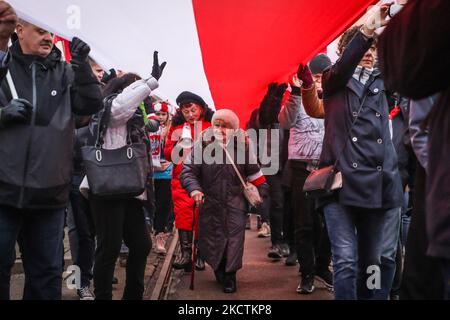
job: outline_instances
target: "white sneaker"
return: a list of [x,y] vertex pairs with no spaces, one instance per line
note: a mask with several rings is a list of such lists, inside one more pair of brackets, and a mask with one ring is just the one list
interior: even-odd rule
[[270,237],[271,235],[271,230],[269,225],[265,222],[264,222],[261,227],[260,231],[258,233],[258,237],[261,238]]
[[159,254],[165,254],[167,253],[165,248],[166,240],[166,235],[162,232],[160,233],[158,233],[155,238],[156,238],[155,248],[155,252]]
[[82,288],[77,290],[77,293],[81,301],[82,300],[93,300],[95,299],[93,293],[91,292],[89,287],[84,287]]

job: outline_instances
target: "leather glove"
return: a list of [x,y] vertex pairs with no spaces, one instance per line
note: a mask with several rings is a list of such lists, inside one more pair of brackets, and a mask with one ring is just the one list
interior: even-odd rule
[[277,118],[279,113],[281,109],[282,100],[288,84],[283,83],[278,85],[276,82],[269,84],[267,92],[260,105],[259,112],[260,125],[268,125],[273,124],[278,122]]
[[278,101],[281,102],[283,98],[285,93],[288,86],[286,83],[281,83],[283,84],[278,85],[276,92],[275,91],[275,96]]
[[159,66],[158,52],[156,51],[154,51],[153,58],[153,64],[152,71],[151,75],[157,80],[159,80],[162,75],[164,69],[167,63],[168,62],[164,62],[160,65]]
[[90,50],[90,46],[80,39],[74,36],[69,46],[72,57],[71,62],[72,68],[74,72],[74,83],[78,86],[84,86],[92,84],[99,84],[98,79],[94,74],[88,61]]
[[25,124],[29,122],[32,114],[33,107],[30,102],[24,99],[14,99],[5,107],[0,109],[0,126],[5,127],[12,124]]
[[117,77],[117,73],[116,73],[115,69],[110,69],[109,71],[109,75],[107,72],[104,72],[101,82],[106,84],[111,80]]
[[314,82],[311,71],[307,65],[300,64],[298,69],[297,74],[298,78],[302,81],[302,84],[303,88],[307,89],[311,88]]
[[74,37],[70,43],[69,47],[72,57],[71,64],[76,67],[78,67],[83,64],[86,63],[91,49],[90,49],[89,45],[80,39],[76,37]]

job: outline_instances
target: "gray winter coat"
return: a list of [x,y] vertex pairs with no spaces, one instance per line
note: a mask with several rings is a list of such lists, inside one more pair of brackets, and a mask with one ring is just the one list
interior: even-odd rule
[[[180,178],[183,188],[190,194],[197,189],[205,194],[205,201],[200,210],[199,217],[198,237],[199,253],[213,269],[217,270],[224,256],[226,260],[226,272],[234,272],[241,268],[244,247],[245,227],[248,209],[248,204],[243,194],[243,187],[231,164],[225,164],[225,155],[222,151],[223,164],[184,164]],[[246,164],[236,164],[243,178],[257,175],[261,172],[258,164],[250,164],[246,161]],[[257,187],[261,195],[266,196],[267,187],[265,183]],[[195,148],[210,146],[214,142],[208,141],[201,144],[197,143]],[[249,157],[249,149],[245,148],[246,160]],[[190,155],[195,155],[195,149]]]
[[316,119],[308,116],[302,104],[301,97],[300,95],[291,94],[285,106],[282,108],[278,117],[280,124],[283,129],[290,129],[290,134],[288,148],[289,160],[318,160],[321,153],[324,134],[324,121],[320,119]]

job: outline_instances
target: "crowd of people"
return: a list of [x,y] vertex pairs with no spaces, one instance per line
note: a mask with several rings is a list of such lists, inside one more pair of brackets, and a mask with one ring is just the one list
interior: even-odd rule
[[[11,275],[18,244],[25,272],[24,299],[61,300],[65,225],[68,229],[72,262],[80,268],[81,281],[76,291],[81,300],[112,300],[115,266],[120,257],[127,271],[123,300],[143,299],[145,270],[150,250],[165,256],[168,236],[177,229],[180,251],[172,267],[187,272],[211,267],[225,294],[238,291],[237,273],[243,266],[245,230],[249,228],[250,212],[258,215],[258,236],[272,241],[266,259],[285,260],[286,266],[298,266],[300,277],[296,290],[299,294],[312,294],[318,279],[341,300],[450,299],[450,267],[449,100],[450,42],[434,31],[439,28],[450,32],[448,1],[410,1],[396,17],[389,18],[389,4],[379,5],[365,23],[351,27],[341,35],[338,45],[339,58],[334,64],[326,54],[320,53],[283,83],[270,83],[265,97],[244,124],[231,109],[214,110],[198,95],[187,90],[178,95],[175,106],[151,93],[158,87],[167,62],[159,63],[158,52],[154,52],[151,78],[145,79],[131,72],[104,71],[90,55],[90,46],[77,37],[70,42],[71,61],[64,61],[51,33],[18,17],[8,2],[0,2],[0,300],[9,300]],[[98,163],[106,161],[110,175],[94,175],[89,149]],[[325,172],[327,181],[313,192],[303,190]],[[118,167],[138,163],[140,145],[144,148],[143,162],[128,172]],[[263,159],[269,151],[278,164],[276,172],[265,173],[272,164]],[[141,180],[142,186],[131,190]]]

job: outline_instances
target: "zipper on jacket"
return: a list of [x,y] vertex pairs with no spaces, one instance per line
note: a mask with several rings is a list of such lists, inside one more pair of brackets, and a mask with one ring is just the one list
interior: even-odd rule
[[23,174],[20,194],[18,206],[19,208],[23,208],[23,202],[24,198],[25,188],[26,177],[29,165],[29,158],[32,140],[33,133],[33,129],[35,125],[35,121],[37,112],[37,101],[36,78],[36,62],[34,62],[30,65],[32,72],[32,99],[33,111],[30,126],[30,134],[27,143],[25,158],[25,162]]

